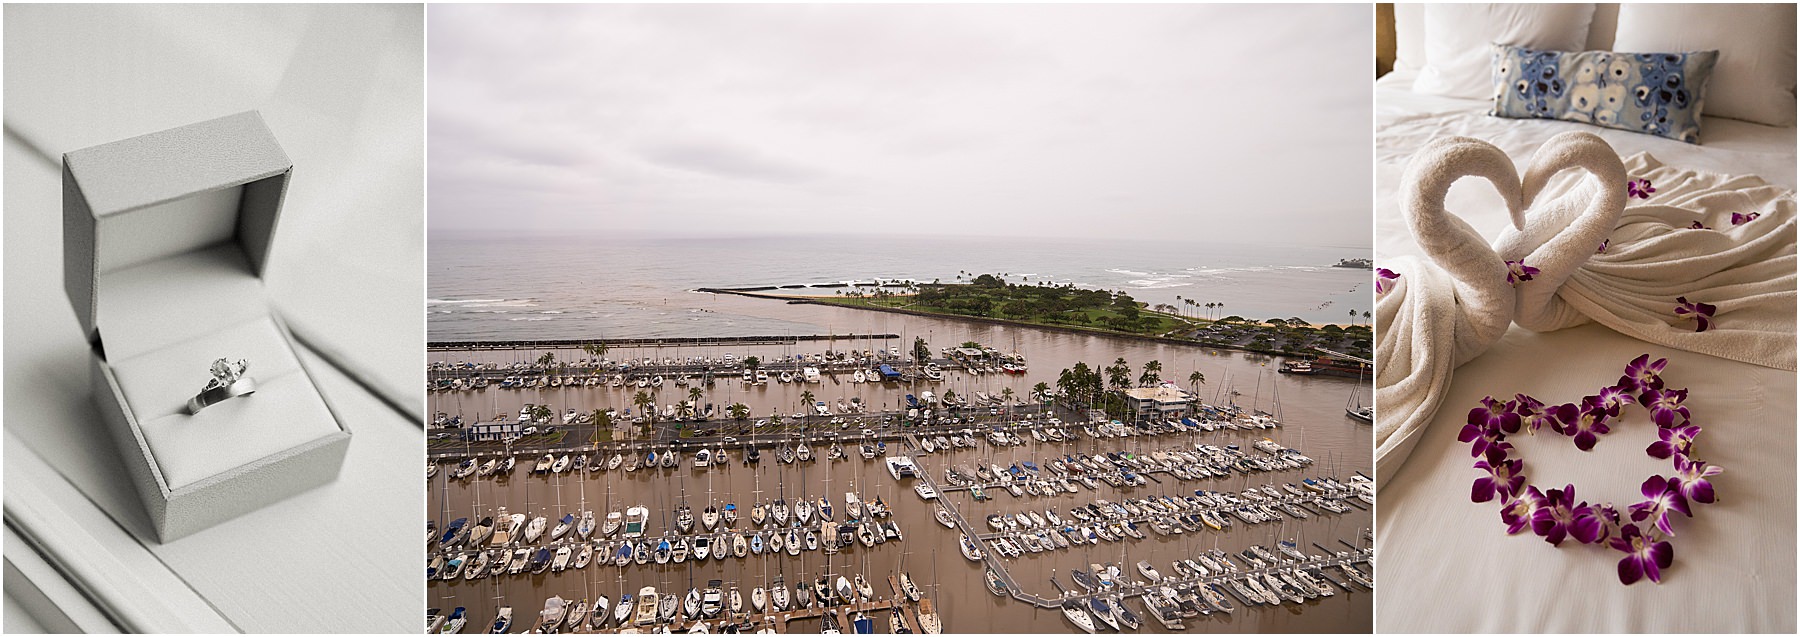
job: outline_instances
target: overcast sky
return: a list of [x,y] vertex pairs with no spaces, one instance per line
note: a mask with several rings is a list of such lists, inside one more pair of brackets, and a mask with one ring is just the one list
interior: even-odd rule
[[665,234],[872,233],[1141,237],[1362,246],[1369,245],[1372,11],[1367,5],[1279,6],[433,6],[429,13],[429,209],[431,230]]

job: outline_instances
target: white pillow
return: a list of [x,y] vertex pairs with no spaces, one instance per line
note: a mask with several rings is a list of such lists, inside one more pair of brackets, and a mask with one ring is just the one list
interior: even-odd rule
[[1494,93],[1492,75],[1491,44],[1504,44],[1539,49],[1570,51],[1582,50],[1588,38],[1588,29],[1595,8],[1592,3],[1574,4],[1433,4],[1425,6],[1425,65],[1414,85],[1414,92],[1475,99],[1491,98]]
[[1794,4],[1625,4],[1621,7],[1613,50],[1629,52],[1674,52],[1716,50],[1721,52],[1704,94],[1704,114],[1779,126],[1791,126],[1795,123],[1796,17]]
[[1424,48],[1425,35],[1423,26],[1425,5],[1414,3],[1398,3],[1393,6],[1395,10],[1396,50],[1395,71],[1416,71],[1423,68],[1426,63]]

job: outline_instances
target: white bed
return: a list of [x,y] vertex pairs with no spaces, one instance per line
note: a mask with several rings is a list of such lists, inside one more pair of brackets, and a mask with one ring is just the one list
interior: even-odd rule
[[[1649,345],[1595,325],[1537,335],[1515,325],[1488,353],[1456,370],[1447,399],[1404,463],[1380,490],[1377,562],[1382,586],[1377,623],[1380,632],[1795,632],[1795,373]],[[1472,504],[1469,485],[1477,477],[1466,445],[1454,440],[1468,411],[1484,396],[1524,393],[1565,403],[1615,381],[1628,361],[1641,353],[1670,358],[1667,382],[1693,390],[1688,403],[1707,428],[1699,443],[1703,458],[1728,470],[1715,481],[1721,501],[1676,524],[1675,561],[1660,584],[1620,585],[1615,566],[1621,554],[1608,548],[1567,543],[1557,550],[1529,532],[1507,536],[1495,503]],[[1671,166],[1731,174],[1754,174],[1791,189],[1795,182],[1795,130],[1709,117],[1703,123],[1703,146],[1567,122],[1489,118],[1487,101],[1422,95],[1412,91],[1415,69],[1401,69],[1376,82],[1377,261],[1420,252],[1399,212],[1397,193],[1406,160],[1416,147],[1439,135],[1463,135],[1493,142],[1522,166],[1541,143],[1561,131],[1586,130],[1601,135],[1625,157],[1644,150]],[[1656,429],[1638,412],[1586,455],[1565,441],[1518,439],[1533,483],[1545,488],[1575,482],[1581,500],[1626,502],[1637,500],[1639,483],[1654,473],[1669,474],[1667,463],[1643,455]],[[1452,189],[1446,205],[1492,241],[1508,223],[1499,199],[1486,184],[1467,179]]]

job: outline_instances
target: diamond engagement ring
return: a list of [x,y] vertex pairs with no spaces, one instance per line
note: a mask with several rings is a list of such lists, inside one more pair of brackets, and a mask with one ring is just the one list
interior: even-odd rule
[[197,414],[206,407],[231,398],[251,394],[257,390],[253,379],[244,375],[248,366],[247,362],[241,359],[234,363],[222,358],[214,361],[211,366],[212,377],[201,391],[187,402],[189,414]]

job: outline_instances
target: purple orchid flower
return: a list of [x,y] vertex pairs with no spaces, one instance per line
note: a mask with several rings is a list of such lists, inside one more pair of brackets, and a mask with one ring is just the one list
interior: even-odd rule
[[1596,544],[1608,538],[1610,525],[1607,520],[1608,507],[1604,505],[1598,506],[1591,505],[1584,501],[1572,508],[1573,520],[1569,526],[1569,535],[1583,544]]
[[1642,392],[1653,389],[1660,389],[1664,386],[1659,374],[1667,365],[1667,358],[1659,359],[1651,363],[1648,354],[1643,354],[1631,361],[1625,369],[1624,375],[1618,383],[1620,387],[1628,387],[1633,391]]
[[1579,407],[1572,403],[1566,403],[1555,408],[1557,419],[1561,424],[1560,433],[1573,437],[1577,448],[1583,451],[1590,451],[1597,443],[1599,435],[1610,433],[1610,427],[1606,424],[1610,417],[1605,407],[1594,397],[1587,397]]
[[1534,276],[1541,271],[1537,268],[1525,265],[1523,259],[1515,261],[1505,261],[1508,268],[1507,283],[1515,285],[1520,282],[1528,281],[1532,280]]
[[1471,450],[1471,457],[1480,457],[1484,455],[1489,447],[1503,443],[1504,434],[1495,429],[1491,429],[1483,425],[1469,423],[1458,433],[1458,442],[1472,443]]
[[1528,486],[1524,492],[1504,505],[1501,510],[1502,521],[1507,524],[1508,534],[1517,534],[1532,524],[1536,514],[1545,503],[1545,496],[1534,486]]
[[1650,181],[1646,179],[1633,179],[1628,182],[1628,198],[1633,198],[1648,199],[1650,195],[1656,192]]
[[1608,524],[1617,527],[1621,524],[1622,518],[1616,509],[1609,503],[1598,505],[1598,515]]
[[1634,523],[1653,518],[1657,528],[1666,535],[1673,536],[1671,513],[1679,513],[1692,517],[1686,498],[1681,494],[1679,481],[1665,478],[1661,476],[1652,476],[1641,485],[1641,492],[1648,500],[1632,505],[1629,509],[1631,518]]
[[1628,393],[1628,387],[1616,385],[1603,388],[1597,395],[1584,398],[1584,402],[1592,400],[1603,408],[1609,417],[1617,417],[1623,406],[1633,402]]
[[1687,396],[1687,389],[1676,390],[1650,389],[1640,393],[1639,402],[1651,411],[1652,419],[1659,427],[1666,428],[1674,425],[1676,416],[1680,416],[1681,422],[1685,424],[1690,421],[1690,412],[1682,403]]
[[1723,472],[1721,467],[1709,465],[1702,461],[1689,459],[1684,456],[1677,456],[1674,461],[1677,477],[1673,479],[1678,482],[1682,496],[1693,502],[1710,503],[1715,501],[1713,486],[1708,479]]
[[1575,486],[1569,484],[1560,489],[1549,489],[1532,516],[1532,531],[1552,545],[1562,545],[1562,538],[1575,538],[1575,542],[1586,543],[1596,543],[1606,536],[1606,522],[1600,518],[1600,511],[1586,502],[1575,504]]
[[[1536,509],[1531,521],[1533,532],[1554,546],[1559,546],[1561,541],[1570,535],[1576,521],[1575,489],[1572,484],[1560,489],[1550,489],[1543,497],[1542,505]],[[1585,543],[1590,542],[1594,536],[1590,534],[1588,540],[1577,539]],[[1583,502],[1582,507],[1591,508]]]
[[1478,503],[1490,501],[1498,495],[1503,500],[1509,499],[1524,487],[1523,460],[1507,460],[1504,450],[1490,448],[1485,458],[1474,465],[1476,469],[1487,471],[1488,475],[1475,480],[1472,486],[1472,501]]
[[1701,427],[1694,425],[1687,425],[1678,427],[1663,427],[1659,429],[1659,440],[1650,444],[1646,451],[1648,455],[1662,459],[1678,456],[1684,458],[1688,456],[1694,440],[1701,432]]
[[1610,544],[1614,549],[1627,554],[1618,564],[1618,571],[1621,582],[1626,585],[1630,585],[1645,577],[1656,583],[1660,583],[1660,570],[1667,568],[1672,564],[1673,554],[1672,546],[1666,541],[1651,541],[1636,524],[1623,526],[1618,536],[1611,539]]
[[1477,424],[1509,434],[1518,432],[1520,425],[1520,419],[1515,410],[1516,405],[1510,401],[1502,402],[1490,396],[1482,399],[1482,405],[1471,410],[1468,417],[1468,423]]
[[1529,434],[1534,434],[1542,427],[1548,425],[1552,431],[1560,431],[1560,425],[1555,414],[1540,401],[1532,397],[1522,394],[1517,394],[1513,402],[1515,406],[1514,411],[1521,420],[1522,429]]
[[1520,417],[1513,412],[1511,403],[1502,403],[1489,396],[1482,399],[1482,405],[1471,410],[1465,426],[1458,434],[1458,441],[1472,443],[1471,457],[1479,457],[1487,453],[1489,448],[1501,442],[1507,433],[1516,433],[1520,427]]
[[1386,268],[1378,268],[1376,272],[1375,290],[1377,294],[1382,294],[1396,286],[1393,282],[1400,278],[1399,274]]
[[1604,254],[1609,246],[1610,238],[1602,242],[1597,249],[1595,254]]
[[1745,213],[1743,214],[1733,212],[1731,215],[1730,221],[1733,226],[1741,225],[1747,223],[1760,217],[1760,213],[1756,212]]
[[1674,312],[1679,317],[1692,314],[1697,322],[1696,333],[1704,332],[1712,327],[1713,316],[1716,311],[1716,306],[1704,303],[1690,302],[1683,296],[1676,299],[1678,304]]
[[1710,230],[1711,228],[1703,224],[1699,221],[1693,221],[1689,227],[1689,229],[1704,230]]

